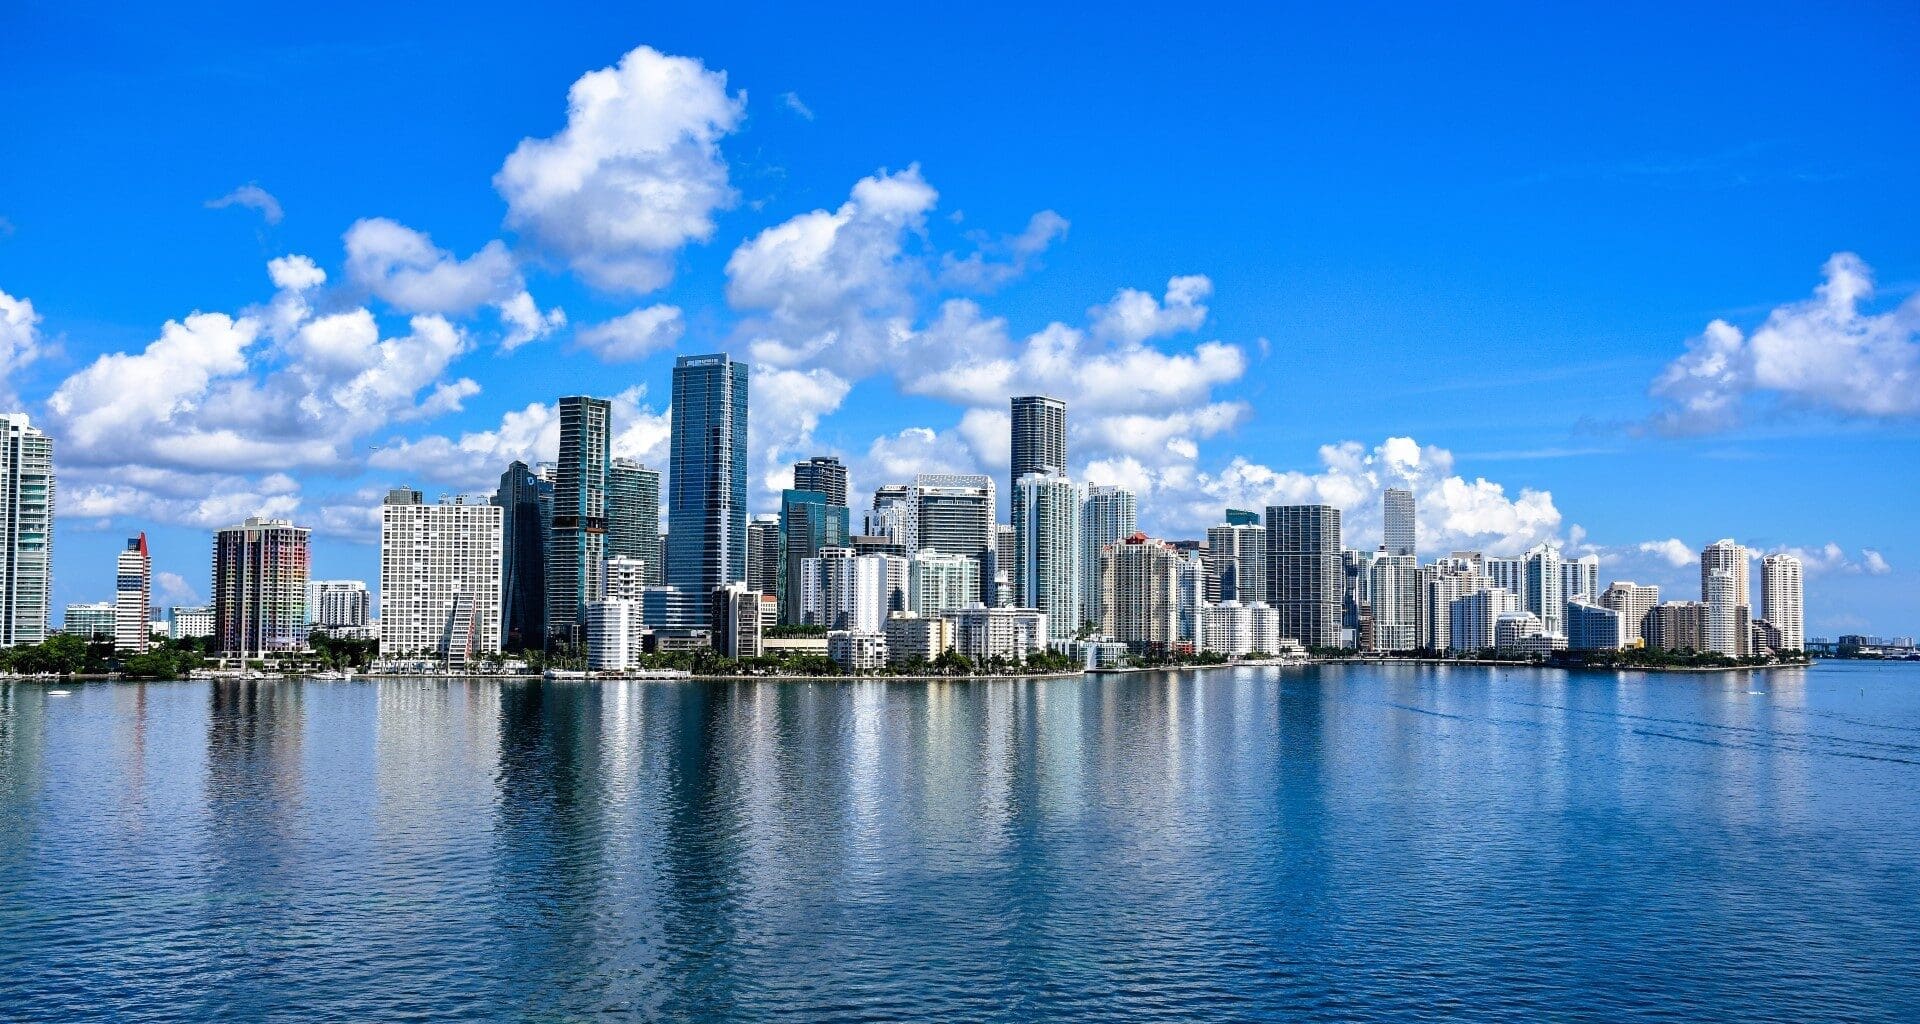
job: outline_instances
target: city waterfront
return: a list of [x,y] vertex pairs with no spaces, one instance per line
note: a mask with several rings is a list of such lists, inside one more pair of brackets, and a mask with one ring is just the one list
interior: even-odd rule
[[814,1020],[1487,1019],[1896,1021],[1920,997],[1920,667],[1832,662],[1772,672],[1689,674],[1370,664],[961,682],[351,681],[0,684],[0,1018],[11,1020]]

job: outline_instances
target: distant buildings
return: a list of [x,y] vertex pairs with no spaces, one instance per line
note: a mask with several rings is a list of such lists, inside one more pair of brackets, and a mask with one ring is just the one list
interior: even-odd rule
[[460,668],[501,649],[502,509],[495,505],[458,497],[424,504],[418,491],[396,487],[382,504],[380,650],[386,656],[432,655],[451,668]]
[[842,508],[848,508],[848,478],[847,469],[836,456],[815,456],[793,465],[793,486],[795,490],[819,492],[824,495],[828,504]]
[[1109,545],[1118,543],[1137,531],[1137,496],[1126,488],[1109,485],[1096,485],[1086,488],[1081,515],[1079,560],[1081,579],[1080,618],[1084,621],[1097,620],[1101,607],[1100,553]]
[[1700,601],[1711,602],[1710,593],[1716,585],[1712,580],[1712,574],[1717,571],[1726,571],[1732,579],[1722,588],[1730,604],[1736,607],[1750,607],[1751,593],[1749,569],[1750,553],[1748,549],[1731,539],[1721,539],[1702,548],[1699,560],[1701,585]]
[[1644,621],[1643,633],[1646,647],[1660,650],[1704,652],[1708,650],[1708,604],[1701,602],[1678,601],[1662,603],[1653,608]]
[[953,649],[976,664],[983,664],[996,657],[1017,662],[1046,647],[1048,630],[1044,614],[1038,610],[978,605],[949,612],[944,615],[953,625]]
[[908,559],[899,556],[880,554],[859,555],[850,548],[830,547],[803,561],[800,582],[802,589],[802,624],[877,634],[890,613],[906,609]]
[[715,653],[722,657],[738,659],[759,657],[762,652],[762,594],[741,582],[734,582],[713,591],[710,618],[710,637]]
[[1035,395],[1013,397],[1010,401],[1011,411],[1010,482],[1016,490],[1021,479],[1030,474],[1068,474],[1065,402],[1051,397]]
[[1310,649],[1336,647],[1340,645],[1341,609],[1345,577],[1342,561],[1340,510],[1326,505],[1269,506],[1266,511],[1269,603],[1279,612],[1281,637],[1295,640]]
[[1617,650],[1623,646],[1623,627],[1621,614],[1614,610],[1582,599],[1568,602],[1566,609],[1567,636],[1567,649],[1578,651]]
[[152,566],[145,533],[129,539],[117,559],[114,640],[116,653],[121,655],[147,652],[151,643],[151,594]]
[[1386,554],[1394,556],[1416,556],[1416,543],[1417,535],[1415,498],[1411,490],[1391,487],[1384,489],[1382,499],[1383,523],[1383,549]]
[[51,609],[53,524],[55,491],[52,439],[30,425],[26,414],[0,414],[0,647],[42,643],[48,635]]
[[212,576],[216,650],[223,654],[248,656],[302,650],[307,638],[306,590],[310,569],[310,531],[283,519],[252,517],[237,525],[219,530],[215,535]]
[[1017,479],[1012,501],[1016,603],[1021,607],[1038,609],[1046,614],[1052,639],[1072,638],[1085,618],[1081,606],[1083,579],[1078,561],[1081,547],[1080,527],[1082,511],[1079,487],[1056,471],[1029,473]]
[[1404,652],[1416,649],[1418,642],[1419,574],[1416,558],[1410,554],[1392,554],[1384,544],[1375,555],[1369,568],[1371,600],[1371,650],[1385,652]]
[[307,595],[309,622],[315,629],[325,631],[350,631],[367,629],[371,614],[371,597],[366,582],[359,580],[309,580]]
[[176,641],[212,636],[215,630],[215,614],[212,606],[174,606],[169,611],[170,635]]
[[[992,478],[983,475],[961,474],[921,474],[905,489],[902,529],[909,541],[909,555],[928,549],[972,558],[981,568],[980,591],[993,598],[993,573],[996,563],[996,552],[999,548],[995,514],[995,492]],[[1006,559],[1011,562],[1012,550],[1007,550]]]
[[1199,651],[1233,657],[1240,657],[1252,654],[1279,654],[1280,641],[1278,612],[1263,602],[1243,604],[1235,599],[1200,609],[1199,632]]
[[916,552],[908,562],[908,610],[921,617],[932,618],[944,612],[982,602],[977,560],[962,555],[942,553],[929,548]]
[[1619,613],[1623,646],[1636,646],[1646,640],[1647,618],[1660,601],[1660,590],[1658,586],[1641,585],[1631,581],[1614,581],[1600,597],[1600,604]]
[[1136,533],[1120,543],[1108,547],[1101,556],[1103,606],[1099,622],[1101,633],[1127,645],[1133,652],[1171,654],[1185,633],[1180,618],[1183,603],[1181,593],[1183,570],[1192,574],[1197,568],[1166,542]]
[[1502,617],[1520,611],[1517,596],[1504,588],[1493,587],[1463,596],[1449,603],[1449,650],[1464,653],[1475,653],[1495,649],[1498,644],[1497,627]]
[[88,603],[70,603],[64,609],[61,633],[90,640],[115,640],[117,624],[117,607],[115,602],[103,601]]
[[554,510],[554,485],[551,479],[529,468],[525,462],[515,461],[503,472],[493,503],[502,509],[502,621],[504,649],[512,650],[543,646],[546,637],[547,565]]
[[667,584],[698,599],[702,620],[707,610],[706,596],[715,588],[746,579],[749,366],[722,354],[679,356],[673,370],[669,480]]
[[804,572],[808,561],[827,548],[850,548],[849,529],[849,511],[845,506],[833,504],[827,492],[808,489],[789,489],[782,492],[780,520],[782,578],[776,587],[782,624],[793,625],[803,623]]
[[637,559],[645,563],[647,584],[660,585],[665,582],[661,560],[660,510],[660,473],[632,459],[615,457],[610,461],[607,476],[607,498],[605,556]]
[[1250,523],[1224,523],[1207,529],[1209,560],[1217,583],[1219,601],[1236,601],[1243,605],[1265,602],[1268,596],[1267,531],[1256,522]]

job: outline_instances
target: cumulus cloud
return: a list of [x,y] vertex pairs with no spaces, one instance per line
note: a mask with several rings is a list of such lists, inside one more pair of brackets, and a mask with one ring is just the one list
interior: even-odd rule
[[154,573],[152,592],[155,606],[186,605],[194,605],[202,603],[202,595],[181,574],[163,571]]
[[563,310],[541,312],[526,289],[517,263],[504,244],[496,239],[464,260],[433,244],[430,236],[383,217],[358,220],[344,235],[347,280],[401,312],[464,316],[483,306],[495,306],[506,329],[501,345],[508,350],[545,336],[566,323]]
[[1171,278],[1162,299],[1157,301],[1150,293],[1124,287],[1107,303],[1088,310],[1092,332],[1096,337],[1134,346],[1154,338],[1197,330],[1205,321],[1208,309],[1204,302],[1212,293],[1212,282],[1205,275],[1188,275]]
[[664,304],[637,309],[606,322],[582,327],[575,335],[580,344],[607,362],[622,362],[639,360],[655,352],[673,348],[684,333],[683,313],[678,307]]
[[1830,541],[1815,547],[1779,546],[1766,552],[1789,554],[1798,558],[1806,575],[1813,576],[1832,574],[1861,575],[1884,575],[1893,571],[1882,553],[1873,549],[1862,549],[1854,556],[1837,542]]
[[1730,428],[1742,422],[1756,400],[1771,400],[1781,405],[1860,417],[1890,418],[1920,415],[1920,294],[1882,314],[1863,313],[1860,306],[1873,296],[1872,271],[1857,255],[1842,252],[1830,257],[1823,269],[1824,279],[1812,298],[1775,308],[1750,338],[1725,320],[1714,320],[1654,382],[1650,392],[1663,405],[1652,424],[1667,433],[1698,433]]
[[62,472],[59,514],[81,520],[131,519],[142,522],[163,522],[206,529],[218,529],[257,515],[291,518],[300,507],[300,487],[288,474],[272,473],[255,480],[237,474],[191,472],[142,466],[113,467],[81,466]]
[[939,194],[923,180],[917,165],[895,173],[884,171],[856,182],[847,201],[834,211],[814,210],[764,230],[737,248],[726,265],[728,302],[749,317],[738,329],[755,361],[783,368],[818,365],[844,375],[864,375],[908,357],[916,336],[911,329],[914,287],[926,274],[920,261],[906,252],[906,240],[924,231],[926,216],[936,203]]
[[1636,546],[1638,552],[1656,557],[1672,567],[1680,567],[1696,562],[1699,555],[1679,538],[1669,538],[1664,540],[1643,542]]
[[725,73],[709,71],[696,59],[667,55],[643,46],[626,53],[617,65],[585,74],[569,88],[567,126],[549,139],[524,138],[495,176],[494,184],[508,204],[507,225],[543,251],[563,260],[591,284],[609,290],[645,293],[671,281],[675,253],[689,242],[710,240],[714,230],[713,213],[736,200],[718,142],[736,128],[744,114],[746,94],[728,95]]
[[0,399],[11,405],[18,403],[13,386],[13,374],[39,357],[41,339],[38,327],[41,320],[29,300],[13,296],[0,290]]
[[939,282],[946,287],[970,291],[990,292],[1024,275],[1037,265],[1038,258],[1057,240],[1065,237],[1070,226],[1068,221],[1053,210],[1043,210],[1033,215],[1025,229],[1018,234],[994,240],[983,235],[975,236],[976,250],[963,258],[950,253],[942,255]]
[[840,407],[852,387],[848,381],[824,369],[799,370],[757,366],[753,370],[750,387],[752,413],[749,419],[749,452],[759,471],[749,475],[752,491],[748,497],[754,507],[770,507],[781,489],[790,485],[790,463],[814,454],[814,433],[821,419]]
[[[367,459],[370,468],[404,475],[405,480],[476,491],[492,489],[509,463],[517,460],[532,464],[557,460],[559,444],[559,420],[557,403],[534,403],[506,412],[495,428],[465,432],[455,437],[431,434],[414,439],[390,438]],[[663,470],[667,463],[671,416],[667,410],[656,411],[646,400],[646,388],[635,386],[612,397],[610,446],[615,457],[633,458]]]
[[210,209],[238,206],[258,211],[268,225],[277,225],[283,220],[283,209],[277,198],[256,184],[248,184],[239,187],[221,197],[207,201],[204,206]]

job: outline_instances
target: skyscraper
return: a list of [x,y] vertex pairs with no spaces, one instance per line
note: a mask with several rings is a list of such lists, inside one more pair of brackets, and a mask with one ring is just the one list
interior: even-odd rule
[[993,573],[1012,559],[1012,551],[1004,552],[1004,561],[996,567],[995,556],[999,546],[996,529],[994,484],[989,476],[967,474],[924,474],[916,476],[906,505],[904,531],[909,539],[909,554],[925,549],[974,558],[981,568],[981,594],[994,598]]
[[1559,549],[1543,542],[1528,550],[1523,557],[1523,571],[1525,590],[1521,597],[1521,610],[1530,612],[1538,618],[1545,633],[1565,636],[1565,601]]
[[554,483],[554,505],[547,571],[547,598],[546,627],[549,634],[566,642],[579,641],[580,612],[591,597],[591,580],[606,552],[607,478],[610,461],[611,409],[609,400],[570,395],[559,400],[559,461]]
[[829,505],[848,507],[847,469],[836,456],[815,456],[793,465],[793,486],[794,490],[815,491],[825,494]]
[[1750,607],[1749,550],[1731,539],[1722,539],[1706,546],[1700,554],[1701,601],[1710,602],[1711,573],[1717,570],[1725,570],[1732,575],[1731,588],[1732,600],[1737,607]]
[[493,502],[502,510],[503,551],[502,612],[503,645],[510,650],[542,645],[546,636],[546,569],[554,491],[552,482],[532,471],[524,462],[514,461],[503,474]]
[[1803,610],[1803,567],[1800,559],[1790,554],[1779,553],[1765,556],[1762,563],[1763,618],[1779,632],[1781,650],[1799,651],[1805,648],[1805,632]]
[[1400,488],[1386,488],[1383,493],[1382,501],[1383,517],[1383,548],[1385,554],[1396,556],[1412,556],[1416,554],[1416,509],[1414,495],[1411,490]]
[[1705,569],[1706,619],[1703,651],[1735,658],[1743,654],[1745,645],[1742,641],[1741,632],[1740,577],[1729,568]]
[[482,655],[501,650],[502,536],[503,509],[489,502],[469,501],[462,497],[444,498],[437,504],[424,504],[419,491],[395,487],[382,503],[380,651],[385,655],[431,655],[450,668],[463,668]]
[[1100,485],[1087,488],[1082,508],[1080,561],[1082,582],[1081,613],[1083,620],[1098,622],[1101,605],[1100,553],[1106,546],[1117,543],[1132,535],[1137,530],[1137,496],[1131,491],[1119,486]]
[[1082,608],[1082,577],[1079,566],[1081,502],[1079,488],[1060,473],[1029,473],[1018,480],[1013,498],[1015,587],[1019,606],[1046,612],[1050,638],[1069,639],[1076,635],[1084,619]]
[[265,653],[300,650],[305,644],[307,631],[306,587],[310,574],[310,531],[282,519],[251,517],[240,524],[219,530],[215,536],[212,579],[215,623],[215,648],[222,653],[255,656]]
[[1345,579],[1342,558],[1340,510],[1324,505],[1268,506],[1267,511],[1268,602],[1279,611],[1281,637],[1293,639],[1310,648],[1336,648],[1340,642],[1342,592]]
[[1260,526],[1261,522],[1260,514],[1254,511],[1237,509],[1229,507],[1225,511],[1224,521],[1228,525],[1238,526],[1245,525]]
[[150,647],[152,617],[150,613],[151,579],[151,560],[144,531],[136,537],[129,539],[117,559],[114,642],[116,655],[145,653]]
[[1151,539],[1138,532],[1102,551],[1101,562],[1103,603],[1098,621],[1102,632],[1124,643],[1135,653],[1170,652],[1181,637],[1181,589],[1183,569],[1190,570],[1190,560],[1163,540]]
[[774,597],[777,609],[778,596],[781,590],[782,558],[780,516],[776,514],[760,514],[754,516],[748,525],[747,586],[754,591]]
[[1583,598],[1590,603],[1598,603],[1601,593],[1598,584],[1600,559],[1597,554],[1588,554],[1578,558],[1563,561],[1561,567],[1563,599],[1567,601]]
[[726,583],[745,580],[746,568],[749,367],[721,353],[678,357],[673,372],[667,584],[699,598],[695,615],[702,619],[711,610],[707,594]]
[[648,582],[655,585],[664,583],[660,554],[660,472],[628,458],[615,458],[610,461],[607,479],[607,519],[605,557],[622,557],[638,559],[645,563]]
[[51,599],[51,553],[55,490],[52,440],[30,425],[26,414],[0,414],[0,647],[44,642],[49,630]]
[[1049,396],[1015,396],[1011,400],[1011,481],[1017,489],[1018,480],[1031,473],[1067,474],[1067,451],[1064,401]]
[[1377,552],[1369,568],[1372,622],[1371,649],[1376,651],[1397,652],[1414,650],[1417,645],[1417,612],[1419,604],[1419,577],[1415,555],[1390,553],[1384,544]]
[[1257,524],[1239,525],[1228,523],[1210,527],[1207,532],[1208,553],[1214,575],[1218,582],[1219,601],[1234,600],[1244,605],[1267,601],[1267,585],[1266,530]]
[[849,510],[843,505],[833,505],[823,491],[787,489],[782,494],[780,519],[782,578],[776,590],[781,624],[802,625],[804,586],[802,577],[806,560],[818,556],[823,549],[849,547]]
[[1639,646],[1645,638],[1648,616],[1660,602],[1659,586],[1641,585],[1631,581],[1614,581],[1601,595],[1599,604],[1620,613],[1621,645],[1629,647]]
[[368,623],[371,611],[370,596],[366,583],[360,580],[310,580],[307,589],[307,608],[309,624],[319,630],[364,629]]

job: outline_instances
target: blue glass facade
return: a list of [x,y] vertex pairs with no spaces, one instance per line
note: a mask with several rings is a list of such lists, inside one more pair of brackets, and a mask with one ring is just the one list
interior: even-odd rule
[[816,556],[823,547],[844,547],[849,545],[850,511],[846,506],[832,503],[832,496],[824,491],[789,489],[782,492],[781,513],[781,558],[779,602],[781,624],[799,624],[801,620],[803,560]]
[[748,366],[723,354],[680,356],[673,371],[667,569],[667,584],[697,598],[700,610],[708,607],[706,598],[714,588],[746,578],[747,494]]

